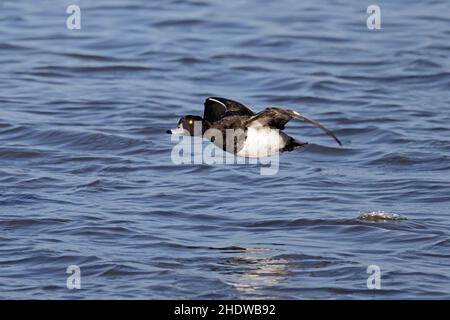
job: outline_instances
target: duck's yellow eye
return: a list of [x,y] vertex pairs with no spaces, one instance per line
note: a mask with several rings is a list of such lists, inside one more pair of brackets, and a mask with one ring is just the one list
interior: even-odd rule
[[193,124],[193,120],[189,120],[188,123],[188,124],[192,125]]

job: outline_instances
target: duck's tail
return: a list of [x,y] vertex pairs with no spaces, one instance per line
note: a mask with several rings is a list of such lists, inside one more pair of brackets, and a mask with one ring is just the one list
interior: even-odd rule
[[309,144],[306,142],[301,142],[291,137],[287,143],[281,150],[282,152],[287,151],[292,151],[295,149],[302,148]]

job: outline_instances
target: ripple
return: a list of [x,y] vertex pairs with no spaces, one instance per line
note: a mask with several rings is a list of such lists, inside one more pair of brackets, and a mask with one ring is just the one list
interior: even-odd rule
[[205,22],[204,21],[199,19],[173,19],[168,20],[165,20],[156,22],[152,24],[155,27],[161,27],[180,26],[184,26],[182,27],[189,26],[195,26],[200,25]]
[[389,213],[381,211],[372,211],[374,212],[361,213],[358,217],[359,220],[368,221],[378,222],[383,221],[396,221],[407,220],[407,218],[401,215],[393,213]]
[[144,66],[120,65],[109,65],[107,66],[82,66],[84,67],[76,66],[71,67],[61,66],[52,66],[36,67],[35,69],[42,73],[43,72],[47,73],[60,71],[65,73],[63,74],[67,74],[67,72],[93,73],[106,73],[125,72],[123,73],[131,72],[148,71],[152,70],[152,68]]
[[31,159],[49,156],[51,153],[47,151],[41,150],[33,150],[29,148],[9,147],[7,148],[0,148],[0,159],[7,160],[22,160]]
[[144,143],[140,140],[123,137],[118,135],[93,132],[83,132],[63,130],[56,130],[35,131],[27,132],[20,137],[27,141],[49,146],[58,146],[70,149],[81,150],[124,150]]

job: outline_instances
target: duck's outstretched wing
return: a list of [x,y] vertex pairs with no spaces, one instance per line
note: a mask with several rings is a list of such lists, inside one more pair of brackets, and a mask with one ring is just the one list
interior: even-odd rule
[[293,110],[279,108],[275,108],[271,107],[266,109],[252,117],[246,121],[246,125],[250,127],[254,127],[267,126],[281,130],[283,130],[286,123],[293,119],[297,119],[311,124],[321,129],[328,135],[332,137],[338,144],[342,146],[342,144],[332,131],[328,129],[318,122],[308,118]]
[[211,123],[215,122],[219,120],[225,116],[233,115],[246,116],[251,116],[256,115],[251,109],[236,101],[218,97],[210,97],[205,100],[204,107],[204,114],[203,118],[207,121]]

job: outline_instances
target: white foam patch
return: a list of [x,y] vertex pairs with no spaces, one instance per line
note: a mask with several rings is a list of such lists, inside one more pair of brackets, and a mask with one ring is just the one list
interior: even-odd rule
[[407,220],[407,218],[401,215],[393,213],[389,213],[381,211],[375,211],[371,212],[361,213],[358,217],[359,220],[370,221],[392,221],[403,220]]

